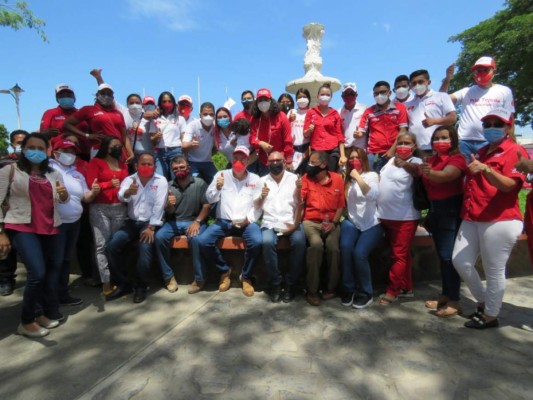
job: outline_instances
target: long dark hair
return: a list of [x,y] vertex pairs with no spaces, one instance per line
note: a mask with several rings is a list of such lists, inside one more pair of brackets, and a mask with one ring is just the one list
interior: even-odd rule
[[[277,115],[281,110],[279,104],[272,97],[270,100],[271,102],[269,110],[270,115],[273,116]],[[257,105],[258,101],[256,98],[252,105],[251,114],[254,118],[258,119],[261,117],[262,113],[259,109]]]
[[437,127],[434,131],[431,137],[431,143],[432,145],[436,134],[441,131],[445,130],[448,131],[450,137],[451,147],[449,154],[455,154],[459,152],[459,140],[457,131],[455,127],[451,125],[444,125]]
[[96,158],[105,159],[107,156],[109,152],[110,143],[112,140],[116,140],[120,142],[121,141],[117,138],[113,136],[106,136],[102,141],[99,149],[97,153],[94,157]]
[[174,107],[172,112],[171,113],[176,111],[176,100],[174,96],[171,92],[167,91],[164,91],[159,95],[157,104],[159,109],[162,110],[163,110],[162,105],[163,97],[166,95],[170,97],[171,102],[172,102]]
[[[19,160],[17,161],[17,165],[19,169],[29,174],[31,173],[32,163],[26,158],[24,150],[22,151]],[[47,138],[43,135],[37,132],[33,132],[25,137],[21,145],[22,149],[25,149],[27,143],[29,139],[34,138],[41,140],[45,143],[45,148],[48,149],[49,147],[49,142]],[[39,169],[42,174],[54,171],[49,165],[49,161],[48,157],[39,164]]]

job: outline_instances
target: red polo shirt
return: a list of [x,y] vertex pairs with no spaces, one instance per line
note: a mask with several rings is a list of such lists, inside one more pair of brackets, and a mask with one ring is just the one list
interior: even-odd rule
[[515,179],[518,183],[515,189],[507,193],[500,191],[490,184],[484,173],[472,174],[468,171],[465,180],[463,205],[461,213],[461,217],[466,220],[478,222],[491,222],[517,219],[522,221],[522,216],[519,208],[518,195],[526,176],[517,171],[514,166],[518,161],[517,152],[520,151],[524,157],[528,157],[526,151],[519,145],[513,142],[510,138],[506,138],[493,152],[487,155],[488,145],[482,148],[478,152],[478,160],[485,164],[493,170],[507,177]]
[[328,151],[338,147],[339,143],[344,143],[345,139],[341,127],[342,122],[339,113],[334,109],[330,107],[328,112],[324,117],[318,107],[312,107],[306,114],[304,122],[304,133],[312,123],[315,127],[311,135],[310,145],[312,150],[324,151]]
[[284,154],[287,163],[292,163],[292,159],[294,151],[290,124],[286,116],[282,111],[277,114],[271,115],[269,119],[261,117],[252,119],[250,127],[250,143],[258,152],[260,162],[266,165],[268,158],[268,154],[260,148],[259,144],[260,140],[266,142],[273,146],[273,151],[278,151]]
[[338,208],[344,208],[346,204],[344,193],[344,182],[340,174],[332,172],[327,172],[330,178],[328,182],[322,184],[314,178],[310,178],[306,173],[302,179],[301,197],[305,203],[305,207],[303,220],[307,220],[319,223],[325,219],[326,215],[329,220],[332,221]]
[[465,159],[463,155],[459,153],[455,154],[449,155],[435,155],[430,158],[429,163],[432,169],[438,171],[442,171],[446,166],[450,165],[459,169],[462,173],[458,178],[452,181],[441,183],[432,181],[422,174],[422,178],[428,195],[429,200],[440,200],[456,196],[463,193],[463,182],[467,167]]
[[379,109],[377,105],[373,105],[365,110],[361,118],[359,125],[359,130],[366,131],[368,135],[368,153],[377,154],[381,154],[387,152],[394,143],[398,135],[400,128],[408,128],[408,121],[407,112],[405,106],[400,103],[395,103],[391,101],[388,108],[384,110]]
[[[121,112],[115,108],[111,109],[106,109],[96,102],[95,105],[85,106],[73,114],[73,117],[80,121],[86,121],[89,127],[90,133],[99,133],[103,132],[106,135],[115,137],[123,143],[122,129],[126,129],[124,118]],[[97,141],[92,142],[94,148],[98,149],[100,145]]]
[[245,119],[249,121],[250,122],[252,121],[253,117],[251,114],[244,110],[242,110],[236,114],[233,119],[233,121],[235,121],[239,119]]
[[[54,128],[59,130],[59,134],[50,140],[52,149],[55,143],[59,140],[60,136],[67,132],[63,130],[64,121],[78,111],[76,108],[68,109],[64,109],[59,106],[56,107],[45,111],[42,117],[40,127],[41,132],[49,129]],[[88,153],[90,148],[89,141],[84,138],[78,137],[80,145],[80,153]],[[79,123],[76,127],[83,132],[89,132],[89,128],[87,123],[84,121]]]

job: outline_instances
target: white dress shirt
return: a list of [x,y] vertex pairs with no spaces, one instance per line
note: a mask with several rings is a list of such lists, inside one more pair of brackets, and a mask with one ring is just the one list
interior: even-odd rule
[[367,106],[357,101],[353,108],[349,110],[343,105],[338,111],[340,115],[342,122],[342,128],[345,138],[345,147],[351,147],[355,146],[366,150],[367,144],[367,139],[366,134],[359,138],[354,138],[354,134],[358,129],[359,123],[362,116],[367,107]]
[[296,182],[298,178],[295,174],[288,171],[284,171],[282,179],[278,184],[270,174],[266,175],[261,178],[261,190],[265,183],[270,190],[262,205],[263,214],[262,227],[273,229],[287,230],[287,224],[294,224],[296,205],[294,196],[296,189]]

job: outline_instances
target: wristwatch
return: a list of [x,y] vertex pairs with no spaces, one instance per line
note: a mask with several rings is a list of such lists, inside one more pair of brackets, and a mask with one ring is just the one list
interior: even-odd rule
[[90,138],[90,134],[88,133],[86,133],[85,136],[88,140]]
[[198,218],[194,221],[196,222],[200,224],[201,224],[202,220],[203,219]]
[[483,172],[490,175],[492,173],[492,169],[491,168],[487,166],[484,170]]

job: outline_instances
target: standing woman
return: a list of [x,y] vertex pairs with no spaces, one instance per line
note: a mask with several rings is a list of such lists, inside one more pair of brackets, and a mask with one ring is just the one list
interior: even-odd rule
[[341,127],[341,119],[339,113],[333,108],[329,106],[332,96],[332,91],[329,83],[325,83],[319,88],[318,95],[318,105],[310,109],[305,116],[304,129],[304,137],[310,137],[311,147],[311,151],[325,151],[328,155],[328,171],[336,171],[340,167],[344,166],[347,160],[345,154],[344,143],[345,139]]
[[412,297],[412,261],[410,252],[411,244],[414,238],[420,217],[420,212],[413,207],[413,176],[419,175],[419,165],[423,161],[413,155],[416,149],[416,138],[414,134],[407,132],[398,136],[396,142],[396,153],[381,170],[378,201],[378,214],[391,247],[392,255],[392,264],[389,274],[389,283],[385,294],[380,297],[379,305],[389,305],[397,300],[399,296],[406,297]]
[[121,181],[129,175],[126,164],[121,161],[122,145],[118,139],[111,137],[105,137],[98,152],[89,164],[87,175],[87,185],[93,187],[96,183],[101,190],[90,206],[89,214],[95,242],[96,258],[105,296],[113,290],[107,259],[105,252],[107,244],[113,233],[117,231],[123,224],[127,216],[127,208],[125,204],[120,202],[117,196]]
[[57,249],[61,245],[58,233],[61,220],[55,203],[66,203],[70,197],[63,184],[61,174],[49,167],[47,154],[48,142],[45,136],[33,132],[22,141],[22,152],[18,162],[0,170],[0,202],[7,200],[9,208],[5,214],[0,214],[0,254],[8,254],[12,243],[27,269],[27,280],[24,292],[21,320],[18,330],[19,334],[33,338],[43,337],[49,333],[48,329],[57,327],[64,318],[59,312],[59,305],[57,289],[58,276],[62,259]]
[[280,107],[281,111],[282,111],[288,116],[289,111],[294,109],[295,105],[294,101],[292,97],[289,93],[283,93],[279,96],[278,101],[278,103]]
[[[300,170],[304,167],[305,163],[303,161],[309,157],[309,148],[310,138],[304,135],[304,123],[306,115],[309,109],[310,99],[310,92],[305,88],[299,88],[296,93],[296,102],[298,107],[295,109],[291,109],[288,114],[288,118],[291,125],[291,132],[293,140],[294,153],[293,158],[293,169],[299,172],[298,168],[301,164]],[[303,175],[306,171],[301,171]]]
[[[457,271],[468,287],[477,302],[477,310],[465,324],[466,328],[485,329],[499,326],[498,315],[502,304],[505,287],[505,268],[512,249],[522,231],[522,217],[518,202],[518,195],[524,181],[524,175],[515,169],[515,165],[518,161],[518,153],[527,158],[527,152],[512,140],[509,135],[512,128],[512,113],[506,109],[495,108],[482,118],[483,134],[488,143],[478,151],[476,157],[472,154],[469,161],[466,179],[463,206],[461,211],[462,221],[455,243],[452,260]],[[475,266],[480,255],[486,278],[486,289],[483,285]]]
[[460,278],[452,263],[452,254],[455,241],[461,221],[460,214],[463,198],[463,181],[466,170],[466,163],[463,155],[459,153],[458,146],[459,141],[456,129],[452,126],[445,125],[436,128],[431,138],[432,149],[435,154],[426,162],[421,165],[422,178],[430,203],[430,210],[427,217],[429,224],[428,228],[432,235],[440,262],[442,285],[441,295],[435,300],[424,301],[427,308],[436,309],[435,315],[439,317],[451,317],[461,313],[460,301]]
[[379,192],[379,177],[377,173],[371,170],[366,152],[362,148],[354,147],[349,156],[347,173],[346,177],[347,181],[345,191],[347,206],[347,217],[341,224],[340,244],[342,264],[342,285],[341,303],[346,306],[352,306],[357,309],[365,308],[373,302],[373,291],[370,265],[368,259],[370,252],[374,250],[383,238],[383,229],[377,216],[377,200]]

